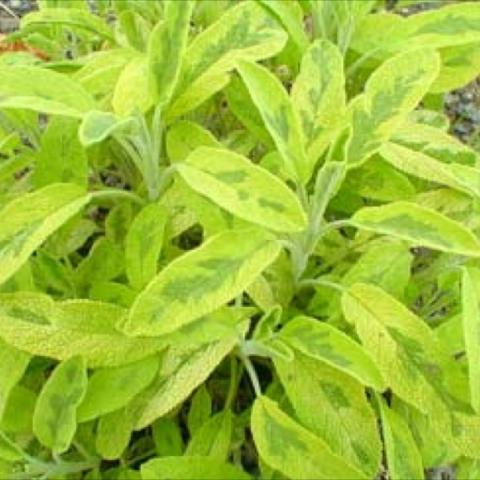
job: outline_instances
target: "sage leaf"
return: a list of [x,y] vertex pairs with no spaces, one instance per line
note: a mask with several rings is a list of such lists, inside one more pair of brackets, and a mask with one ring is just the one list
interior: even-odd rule
[[359,210],[351,217],[350,222],[353,226],[378,233],[392,236],[406,240],[415,245],[422,246],[445,252],[476,257],[480,256],[480,242],[471,231],[459,223],[431,209],[423,207],[413,203],[401,201],[378,207],[366,207]]
[[200,247],[178,258],[161,271],[138,296],[130,311],[129,317],[123,328],[128,335],[156,336],[172,332],[214,310],[241,293],[278,255],[280,248],[269,236],[260,231],[249,229],[226,231],[211,238]]
[[33,252],[56,230],[86,205],[91,198],[81,187],[71,184],[52,184],[34,192],[25,194],[5,205],[0,212],[1,218],[7,219],[0,227],[0,284],[4,282],[16,272],[28,259]]
[[125,250],[126,272],[129,281],[133,288],[140,290],[146,286],[155,276],[157,272],[158,259],[163,245],[165,228],[167,221],[167,215],[166,211],[156,204],[152,204],[143,208],[135,218],[128,231],[125,241]]
[[291,361],[275,358],[276,369],[297,417],[303,425],[328,444],[331,451],[365,474],[368,479],[374,476],[379,468],[381,453],[381,446],[374,413],[366,398],[363,386],[351,377],[315,358],[305,355],[294,348],[294,357]]
[[355,99],[349,106],[352,117],[351,133],[345,147],[345,155],[347,162],[356,166],[364,161],[378,150],[382,144],[390,138],[400,124],[404,122],[407,116],[417,105],[423,97],[438,74],[439,68],[439,55],[433,50],[426,49],[420,51],[401,53],[384,62],[369,78],[365,86],[365,93]]
[[420,479],[424,478],[423,466],[421,457],[412,434],[408,427],[399,415],[393,410],[386,406],[383,400],[379,402],[382,421],[382,429],[386,445],[386,454],[388,467],[393,480],[400,480],[405,478]]
[[53,114],[79,118],[89,110],[95,108],[94,100],[83,87],[66,75],[50,70],[34,66],[0,66],[0,108],[26,109],[49,114]]
[[385,390],[385,383],[382,376],[369,354],[358,344],[347,335],[329,324],[304,316],[299,316],[290,321],[279,333],[279,337],[289,345],[306,355],[316,359],[344,372],[360,381],[364,385],[370,386],[380,391]]
[[306,227],[306,216],[298,199],[285,184],[266,170],[253,164],[243,156],[224,150],[205,147],[200,147],[187,157],[186,161],[178,165],[178,170],[183,179],[195,190],[204,195],[223,208],[243,219],[276,231],[300,231]]
[[87,376],[85,362],[81,357],[76,356],[64,361],[57,366],[42,388],[37,401],[33,418],[33,429],[36,436],[41,443],[57,453],[62,453],[68,449],[73,439],[76,428],[76,411],[85,394],[87,383]]
[[95,371],[89,379],[86,392],[82,402],[78,408],[77,416],[79,422],[85,422],[119,409],[127,405],[131,399],[132,399],[152,381],[156,374],[159,366],[159,362],[157,356],[150,356],[137,362],[114,368],[100,369]]
[[333,453],[325,442],[291,418],[279,408],[275,402],[265,397],[258,397],[255,402],[252,411],[252,431],[255,444],[262,459],[270,466],[288,477],[307,480],[313,478],[333,480],[334,479],[363,479],[367,477]]
[[312,173],[315,164],[307,157],[304,147],[305,141],[300,119],[287,92],[279,80],[265,68],[252,62],[240,61],[237,66],[239,72],[249,91],[251,98],[258,109],[266,127],[283,159],[286,169],[291,177],[302,183],[307,183]]
[[479,310],[480,306],[480,270],[473,267],[468,267],[463,270],[462,281],[462,321],[465,347],[468,363],[469,381],[472,405],[477,413],[480,411],[480,384],[478,375],[480,352],[480,346],[478,340],[480,333],[480,314]]
[[226,461],[230,448],[233,424],[233,418],[230,410],[226,410],[213,416],[194,433],[187,447],[185,454],[187,456],[202,456],[214,458],[220,461]]
[[167,112],[167,121],[179,116],[195,108],[226,85],[229,79],[228,73],[235,68],[236,62],[240,59],[255,61],[273,56],[282,49],[288,37],[278,23],[257,3],[249,0],[241,3],[228,10],[215,22],[194,38],[186,50],[179,83],[171,104]]
[[164,17],[155,27],[150,35],[148,48],[149,66],[149,81],[150,89],[154,101],[162,106],[168,104],[178,82],[188,36],[190,20],[194,5],[193,1],[188,0],[183,2],[167,1],[165,7]]
[[142,480],[249,480],[251,477],[246,473],[230,464],[224,463],[211,458],[199,456],[191,457],[167,457],[152,459],[142,465],[141,470]]

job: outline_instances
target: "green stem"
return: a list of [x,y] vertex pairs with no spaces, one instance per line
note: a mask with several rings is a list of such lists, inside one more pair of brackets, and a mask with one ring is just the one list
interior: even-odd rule
[[252,363],[249,357],[248,357],[241,352],[237,354],[242,361],[248,374],[252,384],[254,390],[257,397],[261,396],[262,394],[261,388],[258,376]]
[[227,410],[231,408],[234,400],[236,396],[239,383],[239,371],[237,359],[233,355],[230,358],[230,383],[229,388],[226,399],[224,408]]
[[329,281],[330,280],[314,279],[304,279],[306,280],[302,280],[299,285],[301,289],[302,287],[315,286],[321,286],[333,289],[343,293],[344,291],[345,293],[345,287],[338,283]]
[[105,189],[97,191],[91,193],[92,200],[111,200],[109,199],[129,200],[142,206],[146,204],[145,200],[136,194],[132,192],[127,190],[113,189]]

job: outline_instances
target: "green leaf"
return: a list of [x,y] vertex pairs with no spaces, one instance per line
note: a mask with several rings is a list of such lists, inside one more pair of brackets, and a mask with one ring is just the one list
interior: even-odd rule
[[72,78],[85,88],[91,95],[100,100],[105,101],[106,97],[110,97],[120,74],[128,62],[139,53],[133,50],[125,48],[115,48],[117,49],[95,51],[83,58],[83,66],[72,75]]
[[480,271],[478,268],[471,267],[463,269],[462,284],[462,318],[465,347],[468,363],[469,380],[472,406],[478,414],[480,411],[480,345],[479,341],[480,335]]
[[219,462],[218,460],[207,457],[174,457],[155,458],[141,465],[141,470],[142,480],[248,480],[252,477],[230,464]]
[[266,127],[272,137],[279,152],[281,154],[289,175],[298,181],[306,183],[311,176],[315,162],[308,158],[304,148],[305,142],[300,119],[287,92],[279,79],[264,67],[251,62],[239,61],[237,68],[248,89],[252,99],[258,109]]
[[15,385],[20,381],[29,363],[31,356],[10,346],[2,340],[0,340],[0,421],[2,419],[10,394]]
[[393,480],[414,479],[424,479],[424,474],[421,456],[416,445],[412,434],[407,425],[400,416],[393,410],[387,407],[384,401],[380,399],[379,403],[382,422],[382,428],[386,449],[386,453],[389,475]]
[[252,1],[245,1],[228,10],[215,22],[195,37],[186,50],[182,67],[179,84],[171,106],[167,112],[167,118],[170,120],[195,108],[226,85],[229,79],[228,73],[233,70],[237,61],[241,59],[253,61],[271,57],[281,50],[285,44],[287,36],[280,26],[260,5]]
[[81,404],[79,406],[77,414],[79,422],[85,422],[119,409],[125,406],[142,390],[150,384],[158,370],[159,366],[158,356],[151,356],[137,362],[114,368],[97,369],[89,379],[86,393]]
[[143,113],[150,109],[153,103],[149,88],[149,70],[148,59],[146,55],[138,55],[131,60],[123,69],[117,81],[113,92],[112,105],[114,113],[122,118],[139,112]]
[[303,19],[303,12],[301,6],[296,2],[280,2],[273,0],[258,0],[269,10],[270,10],[276,19],[283,24],[293,42],[302,54],[309,45],[309,40],[304,28]]
[[370,283],[376,285],[400,300],[404,297],[405,290],[410,280],[413,257],[407,244],[402,241],[393,240],[374,244],[361,255],[361,256],[345,274],[341,280],[344,285],[351,286],[356,283]]
[[263,232],[251,229],[225,231],[211,238],[199,247],[183,255],[172,262],[157,275],[137,298],[131,309],[128,320],[123,328],[128,335],[156,336],[172,332],[221,306],[244,291],[266,267],[274,261],[280,250],[280,246]]
[[476,43],[444,48],[440,50],[442,65],[439,75],[430,90],[433,93],[440,93],[447,92],[458,89],[466,85],[472,81],[477,77],[480,70],[480,57],[479,50],[480,34],[479,39]]
[[157,339],[138,339],[127,337],[117,330],[115,326],[126,314],[125,310],[112,304],[83,300],[54,305],[53,301],[39,310],[44,301],[40,302],[38,294],[33,295],[17,293],[11,295],[5,294],[0,297],[0,338],[13,347],[28,353],[64,361],[73,355],[83,355],[89,367],[111,367],[123,365],[139,360],[166,347],[168,343]]
[[188,397],[194,389],[204,382],[223,359],[234,348],[239,338],[234,334],[230,333],[221,339],[190,349],[173,348],[168,351],[164,359],[157,378],[150,387],[139,396],[132,406],[137,421],[135,428],[139,430],[147,426],[155,420],[170,412],[174,408]]
[[152,435],[155,445],[155,449],[158,456],[168,457],[169,456],[181,456],[184,449],[182,434],[180,427],[173,419],[167,417],[163,417],[154,422],[152,426]]
[[74,119],[59,117],[54,117],[49,122],[47,128],[43,134],[41,140],[41,146],[36,158],[36,164],[33,176],[33,183],[37,189],[52,183],[61,182],[76,184],[85,187],[87,186],[88,166],[88,159],[84,150],[77,137],[78,125],[78,121]]
[[386,386],[381,374],[369,354],[357,343],[347,335],[331,325],[306,316],[298,316],[289,322],[279,333],[279,338],[302,353],[342,371],[366,385],[381,391],[385,390]]
[[36,404],[33,419],[33,429],[36,436],[41,443],[57,453],[62,453],[68,449],[73,439],[76,428],[76,409],[81,402],[87,387],[87,376],[85,362],[81,357],[76,356],[64,361],[57,366],[42,388]]
[[219,461],[227,460],[231,442],[233,423],[233,417],[230,410],[226,410],[213,416],[194,433],[187,447],[185,454],[187,456],[202,456],[214,458]]
[[89,12],[73,8],[60,8],[57,6],[54,8],[43,8],[39,11],[30,12],[22,18],[21,25],[22,29],[26,29],[28,32],[29,27],[40,27],[47,26],[51,27],[57,25],[62,26],[76,30],[85,30],[95,34],[109,41],[114,41],[113,32],[100,17]]
[[[389,56],[394,52],[408,50],[415,51],[428,45],[433,48],[451,47],[474,43],[480,41],[480,32],[478,26],[480,19],[480,6],[474,2],[464,2],[466,3],[448,5],[443,8],[423,12],[419,15],[412,15],[406,18],[392,14],[368,15],[358,25],[352,40],[352,48],[358,51],[367,52],[374,50],[378,55]],[[388,36],[385,36],[385,31],[388,31]]]
[[[478,153],[470,147],[440,128],[428,124],[416,123],[422,121],[421,117],[415,121],[407,121],[399,128],[392,137],[391,142],[418,152],[444,163],[457,163],[465,165],[474,166],[478,161],[480,157]],[[437,118],[428,121],[436,123],[442,120]],[[420,109],[411,113],[422,113]],[[429,111],[423,111],[423,115]],[[447,123],[447,129],[450,127]]]
[[351,218],[349,223],[358,228],[396,237],[406,240],[415,245],[422,246],[445,252],[476,257],[480,256],[480,243],[473,233],[461,224],[433,210],[418,205],[414,203],[400,201],[377,207],[367,207],[359,209]]
[[123,408],[109,413],[101,417],[98,424],[95,445],[96,450],[105,460],[115,460],[121,457],[126,448],[128,447],[133,429],[133,419],[126,410]]
[[81,144],[85,147],[89,147],[98,143],[100,143],[114,133],[127,129],[133,125],[133,119],[129,118],[120,119],[111,113],[94,110],[87,113],[83,118],[78,133]]
[[18,384],[11,390],[3,417],[0,423],[0,427],[3,431],[15,434],[23,434],[32,435],[32,421],[35,405],[37,398],[37,393],[19,384]]
[[26,109],[49,114],[54,114],[75,117],[80,117],[88,111],[95,108],[94,100],[82,86],[64,74],[34,66],[0,66],[0,108]]
[[400,398],[414,406],[424,413],[434,412],[438,421],[444,429],[449,426],[450,421],[448,408],[455,405],[465,408],[465,399],[469,399],[467,379],[460,365],[453,360],[445,350],[435,334],[426,323],[411,312],[402,304],[379,288],[370,285],[358,283],[349,288],[342,298],[342,307],[346,318],[355,325],[356,330],[364,346],[374,359],[387,384]]
[[338,191],[345,177],[345,167],[343,163],[339,162],[326,162],[319,170],[316,177],[314,191],[311,197],[310,227],[317,237],[320,230],[326,210],[330,201]]
[[2,208],[0,212],[0,217],[7,220],[0,225],[0,284],[4,282],[18,270],[27,260],[30,256],[50,235],[87,204],[90,199],[89,195],[85,193],[83,189],[73,184],[53,184],[31,193],[25,194],[18,198],[13,200]]
[[150,204],[142,209],[131,224],[126,237],[125,246],[126,274],[132,287],[139,290],[145,287],[155,276],[157,272],[157,264],[164,240],[164,234],[167,221],[167,214],[165,210],[157,204]]
[[325,442],[291,418],[278,407],[276,403],[266,397],[260,397],[255,400],[252,412],[251,427],[254,441],[260,456],[268,465],[288,477],[297,479],[311,480],[312,478],[329,480],[352,479],[361,479],[368,478],[340,457],[333,453]]
[[222,148],[223,146],[214,136],[210,131],[193,122],[187,121],[179,121],[169,128],[166,138],[166,146],[168,157],[171,162],[179,162],[185,160],[197,147],[204,146]]
[[84,257],[75,270],[75,282],[79,291],[98,281],[106,281],[114,279],[124,272],[125,264],[125,259],[123,249],[112,241],[105,237],[100,237],[94,244],[87,256]]
[[189,155],[185,162],[178,165],[178,170],[183,179],[195,190],[208,198],[226,210],[243,219],[276,231],[300,231],[306,227],[306,216],[298,199],[293,193],[283,182],[263,168],[252,164],[249,160],[242,156],[226,150],[207,147],[199,147],[193,153]]
[[173,1],[166,1],[164,7],[164,17],[151,32],[148,46],[150,91],[155,102],[162,106],[168,105],[178,81],[189,31],[191,16],[195,2],[188,0],[183,2]]
[[473,196],[480,197],[480,170],[474,167],[457,163],[444,163],[422,153],[394,143],[386,143],[380,150],[381,156],[388,162],[397,168],[409,174],[426,180],[444,185]]
[[[343,184],[341,194],[346,191],[356,194],[362,197],[382,202],[387,202],[412,199],[416,192],[414,185],[410,181],[407,176],[397,170],[378,155],[375,155],[360,167],[350,171]],[[380,152],[384,151],[382,146]]]
[[292,86],[291,97],[293,106],[300,116],[306,141],[306,150],[308,155],[318,159],[344,119],[346,108],[345,78],[343,70],[343,57],[338,47],[327,40],[323,39],[313,42],[303,56],[300,72]]
[[374,478],[379,470],[381,455],[381,446],[375,416],[366,398],[364,388],[354,379],[314,358],[307,356],[295,349],[293,360],[288,361],[278,358],[274,360],[276,370],[300,422],[328,445],[332,452],[362,472],[369,478]]
[[438,74],[439,66],[439,56],[435,51],[426,49],[413,52],[401,53],[384,62],[369,78],[365,86],[365,92],[354,100],[349,106],[352,119],[351,133],[345,148],[345,156],[350,165],[357,166],[377,152],[383,143],[388,140],[422,99]]
[[205,385],[202,385],[193,395],[187,419],[187,424],[190,435],[194,435],[197,430],[210,418],[212,410],[212,399]]
[[234,76],[228,85],[224,90],[230,110],[245,127],[268,148],[273,148],[273,142],[271,137],[265,128],[262,118],[251,97],[243,81],[238,76]]

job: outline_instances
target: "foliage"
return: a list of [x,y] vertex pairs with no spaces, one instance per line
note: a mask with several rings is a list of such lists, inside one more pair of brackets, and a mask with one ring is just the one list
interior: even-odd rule
[[448,118],[442,114],[442,94],[470,82],[480,71],[480,2],[461,2],[406,17],[385,9],[384,1],[172,0],[38,0],[39,10],[26,15],[7,42],[28,46],[24,51],[6,48],[0,63],[0,477],[15,479],[373,479],[386,469],[390,479],[422,478],[426,469],[453,464],[465,478],[477,478],[480,459],[480,244],[479,235],[480,156],[448,133]]

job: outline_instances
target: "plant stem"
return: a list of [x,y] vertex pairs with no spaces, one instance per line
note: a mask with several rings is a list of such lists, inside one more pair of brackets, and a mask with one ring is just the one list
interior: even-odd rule
[[115,199],[120,199],[129,200],[142,206],[146,204],[145,200],[136,194],[130,191],[117,189],[106,189],[97,191],[91,193],[92,200]]
[[300,287],[315,286],[322,286],[333,289],[338,291],[343,292],[345,291],[345,287],[335,282],[329,281],[330,280],[314,279],[306,279],[301,281],[299,285]]
[[225,404],[225,410],[229,409],[231,408],[237,392],[239,381],[239,371],[237,359],[233,355],[230,358],[230,381],[229,388],[226,399]]
[[249,357],[245,355],[241,352],[237,354],[242,361],[250,378],[253,387],[256,395],[258,397],[262,395],[261,387],[259,381],[258,376],[252,363]]

